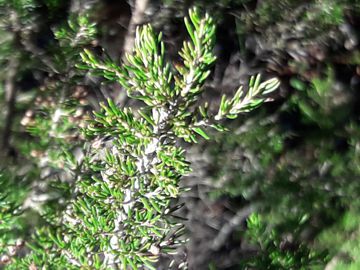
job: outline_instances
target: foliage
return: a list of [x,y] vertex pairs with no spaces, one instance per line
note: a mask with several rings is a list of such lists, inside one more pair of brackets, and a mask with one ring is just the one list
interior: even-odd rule
[[[93,19],[100,21],[100,29],[124,28],[127,15],[114,10],[104,12],[111,1],[105,1],[97,14],[87,7],[98,1],[80,1],[78,6],[71,1],[0,0],[0,64],[6,70],[0,76],[0,107],[7,108],[6,87],[14,59],[17,63],[13,84],[18,90],[12,120],[9,158],[2,163],[0,202],[0,258],[7,269],[141,269],[186,268],[186,254],[178,251],[188,239],[180,197],[188,190],[180,180],[200,164],[189,164],[194,155],[203,155],[209,163],[208,171],[193,173],[206,176],[195,183],[195,197],[206,205],[217,220],[211,225],[212,235],[222,233],[228,222],[230,230],[222,250],[206,250],[208,258],[225,252],[228,269],[321,269],[327,263],[341,269],[357,269],[358,221],[353,218],[358,212],[359,180],[359,144],[360,132],[358,114],[358,32],[359,1],[337,0],[295,1],[291,0],[267,1],[238,0],[208,1],[151,1],[145,17],[154,19],[154,28],[148,25],[138,28],[133,53],[122,57],[123,63],[116,62],[113,47],[122,46],[113,40],[113,32],[98,34]],[[283,82],[281,91],[268,96],[279,84],[278,78],[262,82],[260,75],[251,77],[248,87],[240,87],[232,96],[224,81],[241,81],[255,70],[266,70],[279,75]],[[245,205],[255,205],[256,213],[237,227],[227,219]],[[213,18],[193,10],[181,28],[176,23],[191,2],[204,7]],[[177,57],[172,52],[185,30],[189,36]],[[218,70],[225,70],[226,77],[221,84],[209,74],[214,66],[216,78]],[[209,97],[218,92],[213,85],[221,85],[222,98]],[[203,185],[209,190],[212,201],[202,191]],[[1,128],[7,117],[5,109],[0,121]],[[215,32],[214,21],[219,22],[221,31]],[[237,33],[241,49],[239,53],[235,42]],[[264,103],[274,99],[273,103],[254,110]],[[164,29],[164,36],[156,33],[158,27]],[[226,131],[224,121],[232,131],[228,133],[216,133]],[[217,259],[212,266],[224,265]],[[209,173],[217,179],[208,182]],[[201,150],[194,154],[188,147]],[[169,51],[162,40],[169,41]],[[329,256],[324,256],[323,250],[329,250]],[[220,61],[215,64],[215,51]],[[107,48],[108,54],[96,45]]]
[[[358,183],[359,173],[358,167],[359,157],[358,143],[359,137],[359,123],[353,116],[355,106],[346,87],[340,89],[336,86],[335,79],[336,73],[330,65],[322,78],[315,78],[310,82],[298,77],[293,77],[290,83],[295,90],[285,102],[270,114],[263,110],[251,116],[238,130],[235,136],[222,135],[219,146],[213,148],[212,165],[217,164],[217,180],[222,185],[214,184],[218,188],[211,193],[216,198],[226,195],[231,197],[235,200],[244,199],[251,204],[255,202],[260,205],[259,212],[269,225],[285,235],[288,231],[289,238],[298,238],[299,243],[313,243],[311,238],[322,231],[326,232],[327,226],[341,219],[344,210],[359,209],[355,199],[359,196],[359,187]],[[326,244],[308,246],[314,252],[328,248],[332,251],[331,255],[341,252],[340,245]],[[338,234],[345,240],[349,235],[341,229],[337,229]],[[225,162],[229,159],[233,162]],[[267,234],[268,239],[272,238]]]
[[356,209],[351,209],[343,215],[334,225],[327,229],[322,232],[318,237],[317,245],[321,247],[326,247],[330,249],[332,259],[329,264],[332,265],[333,269],[339,270],[356,269],[359,267],[359,226],[358,213]]
[[300,1],[288,0],[281,0],[272,5],[267,2],[262,3],[255,11],[257,18],[256,22],[262,25],[278,23],[286,19],[285,14],[281,11],[286,10],[295,14],[300,13],[302,17],[298,22],[314,22],[318,23],[318,30],[323,30],[328,28],[328,27],[340,25],[344,20],[344,12],[355,5],[359,5],[358,1],[340,0],[332,0],[310,1],[306,4]]
[[[121,109],[109,98],[106,104],[101,104],[102,110],[94,113],[94,117],[84,129],[83,134],[88,142],[83,149],[85,155],[81,161],[75,156],[74,145],[69,138],[76,127],[74,121],[68,119],[79,105],[65,99],[66,93],[77,81],[71,66],[77,61],[76,48],[89,42],[95,32],[86,17],[81,17],[76,21],[70,21],[69,28],[56,31],[56,37],[60,40],[61,51],[55,57],[54,67],[61,81],[49,85],[48,90],[57,99],[54,105],[42,105],[41,112],[46,112],[46,118],[28,114],[29,119],[26,124],[32,135],[39,138],[39,143],[32,146],[41,148],[42,165],[67,171],[72,168],[76,189],[69,189],[61,176],[55,185],[67,192],[71,191],[71,196],[63,194],[59,198],[71,198],[62,214],[60,204],[52,211],[42,214],[48,223],[37,228],[32,240],[27,244],[32,252],[8,265],[9,269],[25,268],[56,267],[66,269],[126,269],[153,268],[159,257],[176,253],[176,248],[184,243],[184,225],[174,212],[181,207],[175,201],[185,189],[179,186],[180,178],[189,172],[190,168],[185,156],[185,151],[179,144],[177,137],[189,142],[197,142],[197,135],[209,140],[204,128],[211,127],[220,130],[225,129],[217,122],[225,118],[235,118],[237,114],[252,110],[268,99],[264,96],[274,90],[280,85],[276,78],[261,83],[259,76],[251,79],[249,91],[245,94],[241,87],[232,99],[223,98],[218,114],[214,115],[207,110],[208,105],[198,106],[204,83],[210,72],[210,68],[215,60],[213,53],[215,26],[209,15],[201,16],[197,9],[193,9],[185,23],[191,40],[184,42],[180,55],[184,65],[174,68],[165,62],[165,51],[161,36],[156,34],[149,25],[137,29],[133,54],[127,55],[125,65],[119,66],[106,55],[104,60],[98,60],[89,49],[80,54],[85,64],[77,66],[83,69],[87,69],[110,80],[119,82],[127,91],[129,97],[143,101],[145,106],[135,111],[130,108]],[[187,268],[184,260],[178,268]]]
[[[12,269],[27,269],[40,259],[35,256],[24,259],[24,264],[15,255],[23,254],[29,252],[28,247],[24,247],[24,241],[33,248],[41,247],[45,252],[49,245],[48,232],[41,227],[45,224],[57,225],[59,220],[58,213],[64,207],[66,199],[70,197],[69,188],[69,173],[72,178],[73,170],[77,170],[75,165],[67,163],[66,153],[71,152],[81,144],[79,125],[83,122],[85,110],[85,94],[83,88],[78,86],[84,76],[74,67],[80,58],[79,54],[83,47],[92,41],[96,33],[94,24],[90,23],[89,18],[85,15],[78,14],[76,18],[70,18],[67,26],[55,25],[53,31],[57,42],[50,42],[46,52],[33,43],[33,28],[40,27],[38,8],[44,8],[40,3],[29,1],[26,4],[20,1],[7,1],[1,4],[2,11],[9,13],[0,14],[5,38],[1,46],[1,60],[4,65],[8,65],[8,69],[14,68],[9,64],[9,59],[17,58],[21,60],[21,66],[15,71],[17,76],[15,81],[7,82],[13,84],[17,88],[21,88],[22,80],[31,85],[23,92],[18,91],[15,112],[4,116],[10,118],[14,122],[12,130],[11,146],[20,156],[17,160],[18,164],[13,164],[10,158],[2,163],[1,167],[8,166],[6,176],[1,177],[10,180],[2,185],[6,194],[1,197],[1,202],[9,211],[14,211],[9,206],[16,207],[22,210],[9,219],[10,212],[1,221],[10,230],[5,233],[1,232],[3,239],[0,255],[6,258],[5,264]],[[30,84],[27,78],[28,74],[44,74],[44,69],[49,76],[42,81],[42,85],[33,84],[30,76]],[[59,258],[49,256],[43,260],[52,265],[58,265]],[[7,78],[3,75],[0,79],[2,84]],[[13,20],[9,20],[5,18],[10,13]],[[2,101],[5,105],[7,101],[2,95]],[[29,235],[37,230],[34,237]],[[16,170],[25,175],[19,176]],[[56,13],[55,5],[51,11]],[[24,113],[22,119],[17,115]],[[24,133],[24,126],[28,133]],[[27,24],[28,28],[22,28]]]
[[84,75],[75,68],[75,64],[80,60],[79,54],[83,48],[94,40],[96,32],[94,25],[85,14],[78,17],[70,18],[66,26],[60,27],[54,31],[54,35],[59,43],[59,47],[53,55],[53,61],[56,74],[54,79],[50,79],[42,88],[34,99],[30,110],[27,111],[21,123],[34,138],[28,146],[24,147],[27,153],[31,148],[30,155],[34,158],[39,159],[39,165],[42,167],[49,165],[59,169],[63,168],[66,162],[64,158],[64,149],[69,153],[82,144],[82,140],[80,136],[79,127],[84,124],[87,101],[86,100],[87,93],[85,85],[81,84],[81,79]]
[[241,269],[294,269],[310,269],[313,265],[322,264],[325,258],[325,254],[316,254],[303,244],[296,243],[294,239],[290,240],[283,237],[284,231],[279,232],[275,229],[268,228],[262,219],[258,214],[253,214],[248,218],[247,225],[247,229],[246,233],[251,242],[259,246],[259,254],[256,256],[242,263]]
[[27,190],[23,188],[24,182],[19,179],[9,172],[3,170],[0,174],[0,184],[2,188],[0,191],[0,259],[0,266],[11,261],[11,257],[13,257],[23,245],[24,229],[26,228],[24,219],[21,215],[23,210],[22,206]]
[[[177,145],[175,135],[189,142],[196,142],[196,134],[208,139],[207,134],[199,126],[210,123],[214,118],[204,111],[200,120],[192,108],[199,99],[204,81],[209,76],[209,68],[215,59],[212,53],[215,29],[211,18],[207,15],[201,17],[196,9],[190,11],[190,19],[185,21],[191,40],[185,43],[180,54],[184,61],[182,67],[178,67],[176,76],[170,66],[164,62],[164,45],[161,40],[161,35],[156,35],[150,25],[137,29],[134,53],[126,56],[127,61],[122,67],[117,65],[108,58],[103,61],[97,60],[89,50],[82,54],[83,61],[93,70],[111,80],[120,82],[131,97],[142,101],[147,105],[136,112],[129,108],[121,110],[109,99],[107,105],[102,104],[102,112],[95,113],[95,118],[85,130],[86,137],[96,139],[85,161],[88,172],[82,177],[82,181],[78,183],[79,193],[64,217],[67,225],[64,234],[68,237],[58,245],[63,249],[68,249],[74,263],[79,266],[85,265],[101,269],[108,267],[117,267],[137,269],[145,265],[150,269],[160,255],[171,254],[186,239],[182,238],[184,228],[180,221],[173,213],[180,205],[171,206],[173,202],[184,189],[179,187],[179,179],[190,170],[182,148]],[[232,115],[246,109],[255,108],[257,104],[241,103],[239,92],[230,104],[226,105]],[[255,84],[256,91],[249,93],[254,97],[277,88],[275,79],[261,84]],[[103,151],[98,151],[102,143],[111,144]],[[230,115],[227,110],[221,110],[221,117]],[[179,267],[187,267],[183,262]]]

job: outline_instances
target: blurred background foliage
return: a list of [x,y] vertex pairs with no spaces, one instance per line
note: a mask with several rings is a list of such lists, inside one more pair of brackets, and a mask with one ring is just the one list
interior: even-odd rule
[[[176,54],[185,35],[182,19],[189,7],[196,5],[208,11],[217,21],[217,37],[216,52],[218,60],[204,96],[210,104],[219,104],[213,96],[234,91],[240,83],[245,83],[250,75],[260,72],[266,77],[277,76],[281,81],[281,87],[272,97],[273,101],[253,112],[228,123],[231,128],[227,133],[214,135],[217,143],[208,144],[204,142],[188,149],[188,157],[193,165],[193,173],[184,180],[184,186],[193,187],[184,197],[190,241],[187,248],[190,269],[360,269],[359,203],[360,187],[360,54],[359,50],[360,26],[360,0],[220,0],[154,0],[145,2],[145,8],[136,24],[151,22],[158,31],[163,31],[168,53],[167,57],[176,65],[179,58]],[[85,47],[104,57],[103,47],[115,59],[121,59],[136,13],[136,1],[91,0],[0,0],[0,105],[2,109],[0,125],[2,136],[0,184],[0,268],[15,256],[23,256],[28,248],[23,245],[34,231],[34,225],[53,223],[53,218],[66,204],[77,164],[63,150],[67,149],[76,152],[83,139],[79,131],[88,117],[87,112],[98,109],[98,102],[112,96],[121,106],[127,105],[138,106],[127,100],[119,85],[102,83],[100,79],[76,68],[80,53]],[[28,264],[16,267],[31,267],[30,259]]]

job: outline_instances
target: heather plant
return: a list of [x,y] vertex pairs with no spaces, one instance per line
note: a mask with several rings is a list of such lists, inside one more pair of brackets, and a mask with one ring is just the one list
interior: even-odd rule
[[85,46],[88,46],[95,38],[96,31],[95,24],[91,23],[87,15],[79,14],[78,18],[71,16],[66,25],[54,29],[55,38],[58,43],[58,47],[52,58],[53,68],[53,73],[40,88],[33,99],[30,108],[26,111],[21,123],[33,138],[28,144],[23,147],[24,155],[28,154],[37,161],[38,166],[42,168],[51,167],[60,170],[66,165],[66,156],[65,152],[70,152],[82,145],[83,141],[80,135],[79,127],[84,126],[88,101],[87,99],[88,91],[83,81],[84,74],[80,72],[74,65],[81,59],[79,55]]
[[23,187],[26,181],[21,181],[21,179],[13,179],[15,178],[12,173],[2,170],[0,174],[0,183],[2,188],[0,191],[0,259],[0,265],[8,263],[11,261],[11,257],[15,255],[18,249],[22,248],[24,244],[24,239],[20,238],[24,235],[24,231],[26,228],[26,223],[24,217],[20,215],[22,211],[21,206],[26,194],[26,189]]
[[[81,149],[84,141],[79,128],[85,125],[86,115],[88,108],[88,91],[82,79],[84,75],[74,66],[80,59],[79,53],[95,39],[95,24],[90,22],[88,16],[80,14],[77,18],[71,16],[66,25],[54,29],[54,34],[59,46],[53,56],[52,61],[55,70],[53,75],[48,79],[37,93],[21,121],[27,132],[31,136],[31,140],[25,142],[21,149],[23,155],[32,159],[33,163],[39,171],[39,178],[31,185],[36,186],[40,189],[31,196],[35,197],[40,196],[44,197],[38,208],[39,215],[50,224],[59,224],[58,214],[66,205],[67,200],[71,195],[71,189],[79,169],[83,153]],[[71,153],[75,153],[75,157]]]
[[[275,78],[261,83],[259,75],[251,78],[248,88],[240,87],[232,98],[223,97],[216,112],[209,110],[209,104],[201,101],[205,81],[214,62],[215,28],[213,20],[206,14],[202,17],[197,9],[193,9],[184,21],[191,41],[184,42],[180,55],[183,64],[174,67],[167,61],[163,42],[150,25],[137,28],[134,51],[126,56],[125,64],[119,65],[105,54],[104,59],[97,59],[89,48],[96,35],[95,26],[84,13],[69,18],[67,25],[53,28],[55,40],[39,48],[33,41],[40,20],[38,10],[46,6],[49,10],[49,18],[57,17],[56,10],[61,6],[59,1],[49,1],[44,4],[29,0],[23,1],[0,1],[2,34],[0,62],[8,67],[8,73],[1,79],[5,87],[0,96],[8,107],[6,111],[3,141],[3,147],[10,151],[12,147],[27,162],[23,170],[17,171],[14,165],[1,172],[0,211],[0,264],[8,269],[154,269],[159,258],[166,258],[180,268],[187,268],[186,257],[175,263],[172,257],[186,241],[185,228],[181,218],[175,212],[182,206],[177,203],[180,194],[187,189],[180,186],[181,177],[190,172],[190,165],[186,158],[183,140],[188,143],[195,143],[201,138],[210,140],[209,129],[224,131],[222,120],[236,118],[238,114],[250,111],[269,99],[267,95],[278,87],[279,81]],[[90,70],[93,75],[99,75],[108,81],[120,83],[130,98],[142,101],[144,105],[140,109],[124,108],[109,99],[86,125],[88,106],[84,70]],[[18,91],[18,76],[37,69],[40,64],[47,78],[27,93]],[[23,142],[16,132],[23,134],[25,129],[30,140]],[[20,121],[17,110],[26,112]],[[11,19],[6,19],[7,11]]]
[[[70,220],[66,233],[70,239],[61,243],[66,246],[77,241],[80,246],[70,247],[74,261],[81,264],[85,262],[100,267],[117,267],[137,269],[143,267],[153,268],[152,264],[157,261],[158,257],[173,254],[186,238],[181,237],[184,231],[181,221],[174,213],[180,206],[174,203],[184,189],[179,186],[179,179],[190,171],[184,150],[178,143],[176,138],[182,138],[188,142],[197,142],[197,136],[210,139],[204,129],[210,127],[220,130],[224,128],[217,122],[225,118],[235,118],[238,113],[253,109],[266,100],[263,96],[277,88],[279,82],[275,79],[261,83],[259,75],[251,79],[248,91],[245,95],[241,87],[231,100],[223,97],[217,115],[211,115],[206,105],[195,107],[203,90],[202,85],[210,73],[209,68],[215,60],[213,53],[215,27],[209,15],[202,17],[196,9],[190,12],[190,19],[184,19],[191,40],[184,43],[180,56],[184,59],[183,66],[177,66],[177,73],[170,65],[165,63],[165,50],[160,35],[156,35],[150,25],[138,29],[133,54],[126,56],[127,62],[122,66],[118,66],[108,58],[103,61],[98,60],[88,51],[82,54],[83,59],[89,68],[111,80],[118,81],[127,91],[129,97],[143,101],[146,106],[135,112],[129,108],[121,110],[110,100],[100,113],[95,113],[95,118],[85,130],[86,137],[96,139],[92,152],[86,162],[90,172],[89,177],[79,182],[79,195],[65,214],[64,220]],[[90,236],[90,231],[95,232],[104,244],[100,246],[101,258],[97,241]],[[85,250],[84,241],[95,243],[87,246],[87,251],[82,253],[73,251]],[[90,218],[96,213],[104,218],[98,220]],[[110,145],[103,151],[98,151],[101,144]],[[81,235],[77,232],[87,232],[88,240]],[[178,267],[186,269],[186,263],[182,262]],[[93,214],[87,217],[87,213]]]
[[[24,243],[30,241],[30,234],[35,231],[33,227],[40,227],[44,224],[58,224],[57,214],[62,208],[70,194],[69,187],[73,182],[71,178],[76,167],[67,162],[67,153],[76,150],[82,143],[79,127],[84,122],[86,106],[86,93],[79,70],[74,65],[80,60],[79,52],[95,38],[95,28],[86,14],[80,14],[76,17],[71,17],[67,23],[57,24],[52,29],[56,40],[49,40],[45,47],[37,47],[35,33],[41,25],[39,9],[44,6],[34,1],[1,1],[0,21],[2,34],[0,63],[6,68],[6,73],[0,79],[3,89],[0,102],[4,110],[2,116],[2,150],[1,179],[2,183],[1,206],[2,215],[0,221],[2,227],[1,259],[0,265],[12,263],[16,269],[22,268],[13,262],[18,255],[28,251]],[[34,83],[26,78],[30,74],[39,74],[39,83]],[[55,14],[59,7],[57,2],[53,1],[51,12]],[[44,79],[42,74],[47,74]]]
[[[75,187],[72,191],[72,198],[65,210],[59,217],[59,226],[46,226],[37,230],[31,254],[9,266],[14,267],[51,268],[55,266],[62,269],[156,269],[156,263],[160,258],[168,258],[170,268],[177,264],[178,268],[187,269],[186,258],[182,258],[179,263],[174,261],[172,255],[177,254],[177,248],[185,243],[186,239],[184,225],[175,212],[182,206],[176,203],[179,195],[187,189],[180,186],[181,177],[190,171],[190,164],[186,161],[185,150],[179,139],[195,144],[200,138],[210,139],[208,128],[224,131],[221,121],[227,118],[234,119],[240,113],[251,111],[267,100],[266,95],[278,88],[279,82],[276,78],[261,83],[260,76],[252,77],[247,92],[241,87],[232,98],[223,97],[216,112],[210,112],[208,104],[201,104],[200,97],[203,91],[203,85],[215,60],[213,52],[215,28],[213,21],[206,13],[203,17],[197,9],[192,9],[184,22],[191,40],[185,42],[180,53],[183,64],[174,68],[166,61],[164,44],[161,39],[161,34],[156,34],[149,24],[137,29],[134,49],[132,54],[127,54],[124,65],[118,65],[107,56],[100,60],[89,50],[85,50],[81,55],[84,64],[77,64],[80,69],[89,69],[93,74],[100,75],[111,81],[119,82],[127,92],[129,97],[143,102],[144,106],[136,110],[131,108],[121,108],[110,99],[105,104],[101,103],[101,111],[95,112],[93,118],[83,130],[87,142],[84,146],[85,156],[76,174]],[[77,164],[75,157],[69,150],[66,155],[68,163]]]
[[[252,242],[260,236],[257,251],[262,250],[251,258],[247,263],[258,265],[255,269],[261,269],[267,265],[273,265],[269,258],[278,253],[280,257],[285,256],[296,257],[291,259],[291,263],[302,257],[303,265],[293,269],[322,269],[333,255],[331,265],[339,260],[339,265],[348,262],[348,268],[352,265],[351,261],[357,262],[357,251],[351,252],[352,260],[342,258],[343,250],[349,251],[348,247],[357,243],[357,222],[355,217],[359,206],[356,199],[359,193],[358,179],[359,175],[359,153],[358,149],[359,129],[357,118],[353,114],[357,107],[352,98],[353,92],[347,90],[351,87],[339,84],[336,80],[337,72],[330,64],[324,73],[309,80],[294,76],[290,81],[293,91],[285,102],[275,109],[271,107],[271,113],[264,108],[259,110],[246,120],[235,132],[236,136],[225,133],[220,135],[219,144],[211,147],[211,164],[215,170],[216,179],[213,184],[216,188],[211,191],[212,198],[230,197],[233,201],[244,200],[244,207],[254,206],[263,224],[263,233],[249,235],[248,242]],[[348,231],[341,229],[343,217],[354,216],[354,223]],[[290,255],[294,250],[301,251],[300,247],[308,250],[309,254],[299,257],[295,254]],[[249,230],[254,232],[250,226],[245,232],[238,228],[238,234],[242,237]],[[346,242],[350,234],[353,230],[354,239]],[[324,256],[323,250],[328,250],[330,256]],[[344,241],[344,245],[330,243]],[[239,265],[243,266],[244,261],[239,260]],[[310,266],[313,262],[319,266]],[[274,269],[282,269],[279,265]],[[233,162],[224,162],[229,159]],[[330,228],[333,223],[337,224]]]
[[[311,269],[322,264],[326,258],[326,253],[313,251],[303,243],[298,240],[298,236],[295,236],[296,239],[288,239],[282,236],[283,231],[279,231],[278,229],[267,226],[261,215],[252,213],[247,220],[247,226],[246,237],[253,245],[257,246],[258,253],[254,256],[247,260],[240,261],[240,269],[284,269],[282,270],[289,269]],[[299,223],[301,227],[301,220]]]
[[[214,1],[161,1],[167,5],[158,17],[152,14],[159,2],[149,4],[142,13],[144,19],[157,17],[153,27],[146,25],[137,29],[133,50],[119,63],[102,50],[95,48],[96,44],[109,48],[109,55],[114,55],[113,28],[112,20],[125,29],[126,18],[107,10],[114,17],[97,15],[103,30],[97,38],[96,28],[85,10],[77,11],[64,22],[60,9],[67,5],[72,12],[84,1],[0,0],[0,65],[6,68],[0,76],[0,106],[5,109],[1,115],[0,128],[4,131],[2,153],[12,157],[1,163],[0,189],[0,268],[15,269],[187,269],[186,255],[183,251],[188,237],[180,201],[189,189],[181,180],[190,174],[192,166],[187,149],[197,142],[202,150],[213,140],[206,155],[211,164],[211,170],[198,174],[218,180],[200,179],[196,186],[205,185],[213,200],[203,193],[200,199],[215,216],[211,229],[221,240],[207,248],[205,257],[229,252],[224,260],[226,265],[235,261],[229,256],[240,252],[232,269],[320,269],[329,259],[321,251],[330,247],[329,253],[340,267],[352,267],[348,262],[356,259],[357,223],[345,230],[334,227],[341,241],[333,241],[324,228],[341,219],[343,213],[351,210],[350,217],[357,214],[359,162],[357,100],[349,85],[346,91],[338,81],[339,73],[346,73],[358,64],[356,30],[358,1],[340,0],[302,1],[284,0],[271,4],[265,1],[234,0]],[[209,74],[215,61],[215,28],[213,19],[194,9],[184,23],[190,40],[184,43],[179,57],[174,57],[172,48],[177,48],[178,37],[174,38],[171,25],[178,20],[166,18],[167,14],[182,17],[183,10],[192,2],[208,9],[221,28],[216,53],[222,65],[216,66],[214,78]],[[270,99],[269,95],[279,84],[277,78],[262,82],[260,76],[251,77],[249,84],[231,95],[224,82],[236,82],[264,66],[288,80],[276,98],[277,102],[243,116]],[[205,102],[209,90],[222,84],[228,96]],[[44,22],[58,20],[49,27],[51,34],[43,38]],[[37,85],[29,87],[25,76],[34,75]],[[217,78],[216,70],[226,69],[224,80]],[[157,27],[164,27],[164,37],[156,32]],[[325,231],[323,240],[315,238],[321,230]],[[167,51],[162,39],[171,43]],[[103,96],[110,99],[97,106]],[[126,92],[128,97],[125,102],[120,90]],[[249,212],[258,212],[245,221]],[[240,44],[234,43],[236,30]],[[232,131],[225,132],[224,121]],[[355,70],[351,82],[356,86]],[[342,245],[350,234],[351,242]],[[336,70],[327,62],[335,61]],[[213,265],[224,266],[218,259]],[[107,89],[98,82],[109,83]],[[338,57],[336,49],[345,54]]]

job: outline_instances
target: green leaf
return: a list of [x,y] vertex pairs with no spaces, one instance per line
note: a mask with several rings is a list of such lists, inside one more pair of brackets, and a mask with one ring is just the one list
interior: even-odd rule
[[205,139],[208,140],[211,138],[200,128],[198,127],[193,127],[192,130],[194,131]]
[[302,91],[306,90],[306,84],[304,83],[300,80],[295,78],[291,78],[290,83],[291,86],[297,90]]

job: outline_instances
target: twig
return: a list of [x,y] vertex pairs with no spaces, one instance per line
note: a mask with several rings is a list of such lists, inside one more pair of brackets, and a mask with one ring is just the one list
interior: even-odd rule
[[134,8],[131,19],[129,23],[127,35],[126,35],[124,44],[123,49],[123,55],[125,55],[125,53],[131,53],[133,47],[135,36],[135,31],[137,26],[143,23],[144,19],[145,12],[148,6],[149,0],[136,0]]
[[15,57],[11,59],[10,58],[10,62],[8,66],[8,70],[7,75],[5,81],[5,85],[4,90],[5,88],[6,103],[7,111],[6,109],[5,123],[3,131],[3,135],[1,145],[3,154],[6,156],[10,147],[10,142],[9,144],[11,134],[11,130],[13,119],[13,113],[14,115],[16,97],[17,89],[15,85],[15,82],[19,64],[19,58]]
[[232,232],[253,212],[258,208],[258,205],[252,204],[238,210],[235,215],[231,218],[229,222],[222,227],[218,234],[212,242],[211,247],[212,250],[216,251],[220,249],[225,243]]

